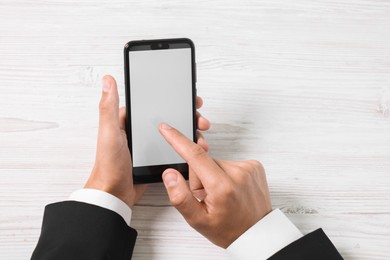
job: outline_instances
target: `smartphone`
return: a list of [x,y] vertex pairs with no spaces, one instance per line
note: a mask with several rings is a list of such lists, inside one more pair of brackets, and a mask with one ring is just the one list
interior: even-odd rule
[[188,138],[196,143],[196,81],[195,48],[193,42],[185,37],[178,39],[167,39],[132,41],[127,43],[124,49],[126,108],[126,129],[128,144],[132,158],[134,183],[141,183],[162,182],[162,172],[168,168],[174,168],[181,172],[184,177],[188,180],[188,165],[163,138],[158,129],[160,123],[164,122],[176,128]]

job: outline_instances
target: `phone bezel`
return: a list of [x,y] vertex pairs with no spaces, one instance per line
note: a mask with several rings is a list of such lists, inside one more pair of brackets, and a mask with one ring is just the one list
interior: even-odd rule
[[[126,44],[124,48],[124,63],[125,85],[126,107],[126,130],[128,145],[132,159],[133,159],[132,150],[131,106],[130,79],[130,66],[129,55],[130,51],[148,50],[152,51],[162,49],[191,48],[191,58],[192,94],[193,140],[196,143],[196,94],[196,74],[195,51],[195,47],[192,41],[187,38],[173,38],[171,39],[163,39],[147,40],[131,41]],[[151,165],[150,166],[134,167],[132,169],[134,183],[145,183],[162,182],[162,174],[165,169],[172,168],[178,170],[182,174],[185,179],[188,179],[189,172],[188,163],[181,163],[179,164]]]

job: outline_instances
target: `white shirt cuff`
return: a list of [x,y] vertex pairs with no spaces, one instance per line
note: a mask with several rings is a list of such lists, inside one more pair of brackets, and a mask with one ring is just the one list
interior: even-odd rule
[[248,260],[255,260],[267,259],[282,249],[296,240],[302,237],[302,233],[295,226],[279,209],[275,209],[260,220],[243,234],[226,249],[232,260],[233,259]]
[[121,216],[128,225],[130,225],[132,212],[131,208],[128,205],[118,198],[109,193],[100,190],[92,189],[81,189],[74,192],[70,195],[69,200],[87,203],[102,207],[110,210],[115,212]]

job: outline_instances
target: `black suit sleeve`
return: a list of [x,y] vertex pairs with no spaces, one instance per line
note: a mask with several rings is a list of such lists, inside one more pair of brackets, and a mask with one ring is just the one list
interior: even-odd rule
[[313,232],[306,235],[290,244],[269,258],[271,260],[314,260],[336,260],[343,259],[342,257],[329,239],[323,231],[322,229],[318,229]]
[[[31,258],[33,260],[47,260],[51,259],[62,260],[69,259],[76,260],[80,259],[87,260],[107,260],[114,259],[127,260],[131,259],[137,235],[136,231],[128,226],[120,215],[110,210],[86,203],[71,201],[67,201],[48,205],[45,210],[40,238]],[[269,260],[336,260],[343,259],[331,242],[322,230],[321,228],[293,242],[272,256]]]
[[81,259],[86,260],[115,259],[131,259],[137,235],[137,231],[129,227],[120,215],[110,210],[86,203],[71,201],[62,202],[46,205],[43,221],[41,233],[38,243],[31,257],[32,260],[45,260],[47,259],[66,260],[70,259],[75,260]]

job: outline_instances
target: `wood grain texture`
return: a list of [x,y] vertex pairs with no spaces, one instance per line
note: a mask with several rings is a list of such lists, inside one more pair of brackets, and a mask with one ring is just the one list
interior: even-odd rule
[[[389,259],[390,252],[390,1],[384,0],[301,0],[291,1],[273,0],[160,1],[88,0],[74,1],[56,0],[52,1],[0,0],[0,259],[28,259],[38,239],[44,206],[49,203],[66,199],[69,194],[83,185],[93,165],[97,127],[97,108],[100,92],[100,78],[106,73],[112,73],[123,87],[123,65],[122,48],[129,40],[168,37],[190,37],[196,44],[198,71],[198,93],[206,100],[201,112],[213,122],[212,128],[206,135],[214,157],[229,159],[258,159],[265,165],[274,207],[280,207],[304,234],[322,226],[345,259]],[[228,259],[224,251],[214,246],[191,229],[171,206],[161,184],[153,184],[134,210],[132,225],[140,232],[133,259]],[[120,96],[124,105],[124,90],[122,86]]]

